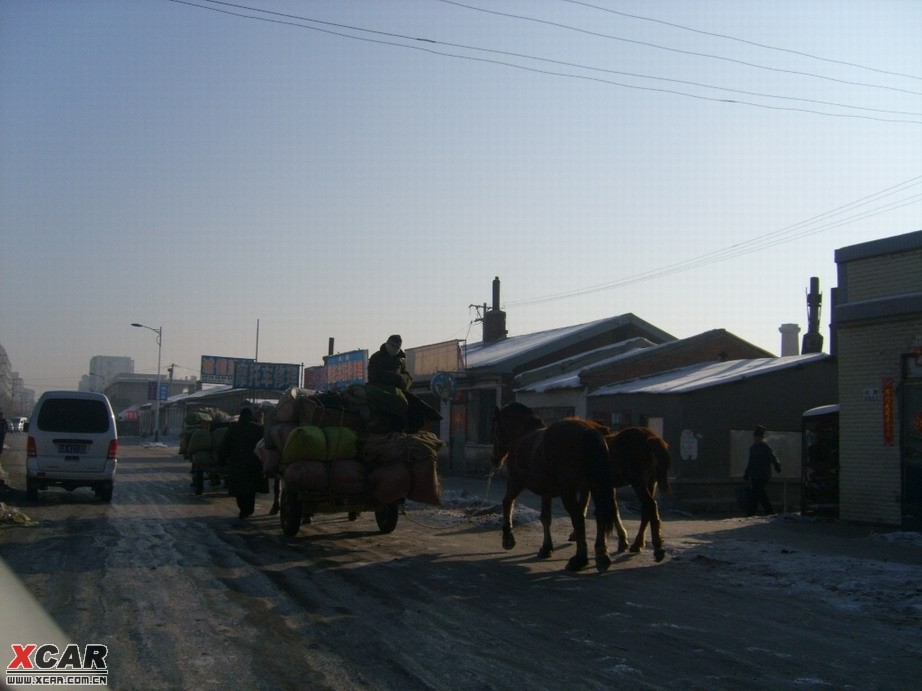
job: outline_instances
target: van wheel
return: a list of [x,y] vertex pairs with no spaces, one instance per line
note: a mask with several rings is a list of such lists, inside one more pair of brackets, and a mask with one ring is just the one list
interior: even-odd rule
[[36,502],[38,499],[38,486],[37,482],[30,477],[27,477],[26,482],[26,496],[28,501],[32,502]]
[[95,492],[99,499],[107,503],[111,502],[113,495],[113,489],[114,487],[112,482],[107,482],[99,484],[95,489]]

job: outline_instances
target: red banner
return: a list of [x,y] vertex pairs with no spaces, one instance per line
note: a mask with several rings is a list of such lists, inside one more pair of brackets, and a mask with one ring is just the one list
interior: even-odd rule
[[892,446],[894,442],[894,386],[892,378],[884,378],[882,384],[882,393],[883,437],[884,444],[888,446]]

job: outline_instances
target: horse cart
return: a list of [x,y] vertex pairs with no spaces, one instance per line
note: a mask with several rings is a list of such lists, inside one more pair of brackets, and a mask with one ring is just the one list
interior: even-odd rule
[[231,423],[231,418],[220,411],[199,411],[188,414],[184,422],[184,429],[180,436],[180,452],[191,464],[193,492],[200,496],[204,491],[206,478],[211,487],[220,487],[226,478],[226,472],[219,464],[215,451]]
[[283,535],[294,536],[314,515],[344,513],[353,521],[362,513],[373,512],[379,531],[384,534],[392,533],[396,527],[401,507],[407,499],[430,504],[440,504],[440,486],[437,471],[438,452],[443,444],[435,435],[427,432],[375,434],[369,432],[356,398],[362,397],[354,388],[346,399],[337,394],[314,394],[306,390],[295,389],[288,392],[265,420],[265,443],[256,450],[263,463],[264,474],[281,478],[280,507],[279,513]]
[[[377,501],[367,483],[354,487],[360,491],[351,493],[344,490],[342,486],[337,487],[331,484],[324,488],[325,478],[318,477],[312,478],[296,465],[291,467],[294,472],[286,474],[281,490],[280,507],[280,518],[282,531],[285,536],[293,536],[298,533],[302,524],[317,514],[347,513],[350,520],[356,520],[363,512],[374,512],[375,518],[379,531],[383,534],[392,533],[396,527],[403,499],[384,503]],[[332,461],[328,471],[330,475],[342,474],[334,466],[342,464],[342,460]]]

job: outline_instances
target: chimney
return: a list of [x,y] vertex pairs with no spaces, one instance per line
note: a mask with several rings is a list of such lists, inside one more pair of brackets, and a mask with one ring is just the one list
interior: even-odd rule
[[821,353],[823,346],[823,337],[819,330],[820,315],[822,299],[822,295],[819,289],[819,277],[811,277],[810,282],[810,290],[807,295],[808,315],[808,329],[803,338],[802,351],[804,354],[813,353]]
[[506,316],[505,312],[499,309],[500,301],[500,279],[496,276],[493,281],[493,298],[492,309],[488,310],[484,309],[483,322],[483,342],[488,343],[498,341],[503,339],[507,336],[506,323]]
[[798,324],[788,323],[780,326],[779,330],[782,335],[781,352],[781,356],[790,356],[799,354],[798,341],[798,337],[801,330]]

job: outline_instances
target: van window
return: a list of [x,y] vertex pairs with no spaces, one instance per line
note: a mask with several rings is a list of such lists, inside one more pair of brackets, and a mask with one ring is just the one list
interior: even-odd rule
[[107,408],[103,402],[98,400],[69,399],[63,398],[59,399],[49,398],[44,403],[39,412],[37,423],[38,429],[51,432],[92,434],[109,432],[110,427],[110,420]]

